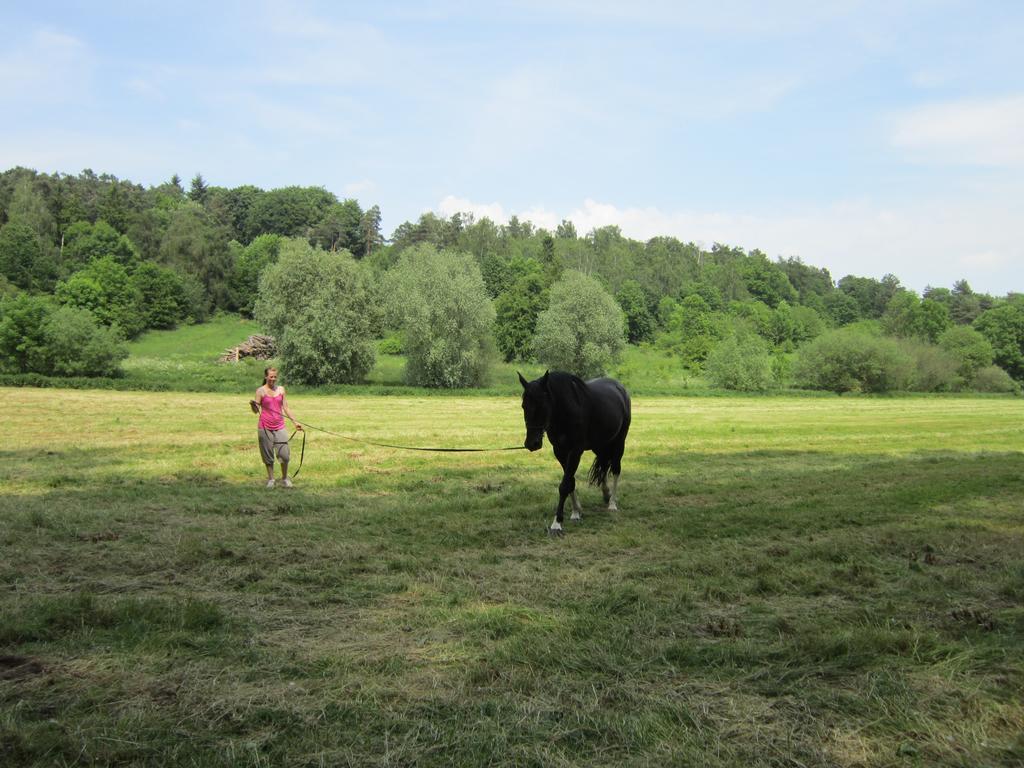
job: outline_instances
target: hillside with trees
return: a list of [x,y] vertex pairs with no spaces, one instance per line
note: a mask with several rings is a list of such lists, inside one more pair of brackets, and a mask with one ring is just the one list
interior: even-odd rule
[[407,376],[412,384],[441,387],[478,386],[491,359],[531,360],[592,375],[613,365],[624,344],[649,345],[724,388],[750,390],[795,386],[834,391],[1016,391],[1024,378],[1024,296],[976,294],[966,280],[918,293],[903,288],[898,277],[834,276],[798,258],[781,259],[716,243],[709,250],[669,236],[633,241],[612,225],[581,234],[566,220],[551,232],[512,216],[506,225],[462,213],[444,219],[430,212],[397,227],[388,239],[381,233],[381,210],[315,187],[213,187],[198,173],[187,187],[178,176],[149,188],[104,173],[47,174],[17,167],[0,173],[0,370],[6,374],[116,376],[126,341],[148,330],[200,322],[221,311],[255,318],[279,338],[282,364],[295,379],[313,384],[358,382],[374,364],[375,340],[385,336],[408,357]]

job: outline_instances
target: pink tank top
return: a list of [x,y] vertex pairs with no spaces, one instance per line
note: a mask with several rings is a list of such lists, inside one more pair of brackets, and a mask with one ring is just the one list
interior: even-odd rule
[[264,394],[261,399],[261,411],[259,421],[259,429],[277,430],[282,429],[286,426],[282,414],[282,405],[284,393],[282,392],[274,396]]

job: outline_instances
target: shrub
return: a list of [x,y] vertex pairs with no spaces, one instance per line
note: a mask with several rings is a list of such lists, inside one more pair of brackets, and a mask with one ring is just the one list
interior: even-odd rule
[[979,316],[973,324],[974,328],[983,334],[992,346],[994,353],[993,361],[1018,381],[1024,380],[1024,299],[1018,298],[988,310]]
[[732,335],[721,341],[708,355],[704,370],[706,376],[713,385],[725,389],[743,391],[763,391],[772,387],[775,378],[767,344],[760,338],[752,334],[745,336]]
[[302,238],[282,242],[278,262],[266,268],[260,280],[259,294],[255,307],[256,318],[277,341],[282,367],[291,379],[304,384],[353,383],[362,381],[374,365],[376,354],[372,334],[376,312],[366,274],[347,251],[327,252],[312,247]]
[[912,391],[931,392],[956,391],[963,387],[965,380],[958,373],[959,361],[952,355],[936,345],[921,341],[908,340],[900,343],[900,351],[913,362],[912,374],[908,386]]
[[938,345],[957,361],[957,373],[967,382],[971,382],[977,371],[992,364],[994,357],[994,351],[990,342],[978,331],[968,326],[955,326],[945,331],[938,339]]
[[492,334],[495,313],[477,262],[470,255],[449,251],[439,251],[431,245],[422,244],[402,252],[397,264],[388,275],[390,319],[402,329],[407,359],[405,376],[408,382],[415,385],[440,388],[476,387],[484,384],[495,352]]
[[22,373],[32,371],[31,362],[44,344],[43,326],[53,309],[51,302],[41,297],[20,294],[0,303],[0,369],[12,373]]
[[505,291],[498,296],[495,302],[496,321],[495,326],[495,336],[498,348],[506,361],[527,359],[533,352],[532,346],[539,314],[546,306],[548,299],[548,292],[544,283],[543,275],[539,268],[521,276]]
[[975,391],[989,393],[1020,393],[1021,387],[1005,370],[995,365],[989,365],[976,371],[970,385]]
[[126,268],[109,255],[93,259],[84,269],[78,271],[67,280],[57,285],[56,296],[62,304],[91,311],[98,321],[108,326],[117,324],[127,336],[134,337],[145,328],[145,315],[141,304],[142,297]]
[[128,356],[128,350],[117,328],[105,327],[99,323],[89,310],[66,306],[51,312],[42,325],[42,345],[31,354],[30,364],[32,371],[46,375],[69,376],[112,376],[118,374],[120,362]]
[[576,271],[568,271],[551,287],[549,307],[538,318],[534,348],[538,360],[552,368],[567,371],[586,378],[601,374],[618,359],[625,345],[623,313],[613,297],[593,278]]
[[400,355],[404,353],[404,343],[401,337],[401,334],[396,332],[389,335],[378,342],[377,348],[378,354],[396,355]]
[[845,327],[826,333],[804,346],[799,352],[794,373],[797,384],[806,388],[833,391],[838,394],[849,391],[862,392],[884,392],[906,388],[911,380],[914,364],[899,348],[895,340],[874,335],[856,327]]

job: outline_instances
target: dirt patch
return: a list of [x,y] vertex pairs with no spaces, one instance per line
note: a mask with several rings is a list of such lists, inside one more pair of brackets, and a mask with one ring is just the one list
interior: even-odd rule
[[76,538],[80,541],[90,542],[94,543],[106,541],[115,541],[119,539],[120,535],[111,531],[102,531],[104,532],[90,533],[82,533],[77,535]]
[[12,655],[0,655],[0,680],[7,679],[15,679],[40,674],[45,670],[42,664],[30,658]]
[[996,620],[992,613],[982,608],[978,608],[965,606],[960,606],[952,610],[948,616],[957,624],[972,627],[976,627],[984,631],[992,631],[996,628],[997,624]]

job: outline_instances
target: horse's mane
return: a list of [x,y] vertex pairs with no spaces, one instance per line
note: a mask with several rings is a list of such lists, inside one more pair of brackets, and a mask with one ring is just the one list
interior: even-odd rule
[[548,390],[556,401],[565,402],[568,397],[581,408],[587,400],[587,385],[580,377],[570,373],[558,371],[553,371],[548,373]]

